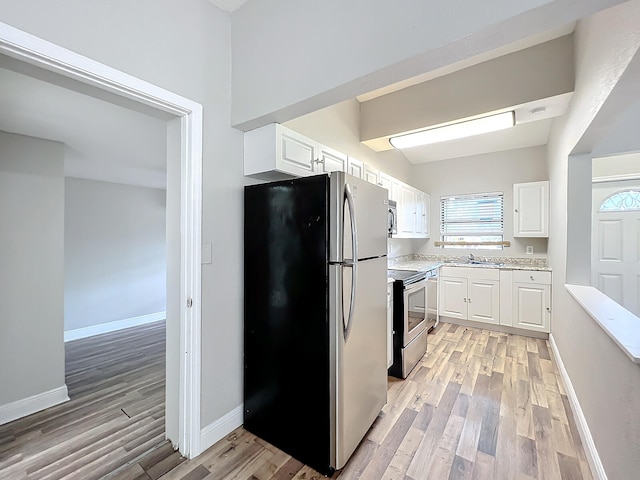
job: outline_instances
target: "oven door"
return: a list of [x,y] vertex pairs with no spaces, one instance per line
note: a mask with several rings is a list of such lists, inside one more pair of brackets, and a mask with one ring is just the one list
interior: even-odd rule
[[425,279],[418,282],[405,286],[404,295],[404,333],[403,346],[407,345],[423,331],[426,327],[426,318],[428,310],[426,292],[428,280]]

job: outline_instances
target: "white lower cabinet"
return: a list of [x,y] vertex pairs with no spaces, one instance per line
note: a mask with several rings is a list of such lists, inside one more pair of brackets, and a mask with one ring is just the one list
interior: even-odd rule
[[550,317],[551,313],[550,296],[551,272],[525,271],[513,271],[512,298],[512,324],[514,327],[548,333],[550,332]]
[[442,266],[440,270],[438,307],[440,315],[456,319],[469,320],[485,323],[496,324],[526,330],[549,333],[551,309],[550,300],[551,272],[545,271],[517,270],[502,270],[486,268],[475,268]]
[[474,280],[470,279],[468,283],[468,296],[467,300],[468,310],[468,320],[472,320],[487,323],[498,324],[500,316],[499,311],[500,306],[499,299],[499,280]]
[[466,278],[454,277],[446,277],[440,274],[439,283],[439,310],[441,316],[464,319],[467,319],[467,304],[466,299],[468,282]]
[[453,267],[442,267],[439,286],[439,312],[441,316],[494,324],[498,324],[500,319],[500,292],[499,271],[495,269],[465,268]]

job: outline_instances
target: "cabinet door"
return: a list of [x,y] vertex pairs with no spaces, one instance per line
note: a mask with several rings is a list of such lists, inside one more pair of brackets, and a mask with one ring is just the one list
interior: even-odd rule
[[397,206],[398,214],[398,232],[406,237],[414,237],[416,230],[416,199],[415,191],[410,187],[406,185],[401,185],[400,187],[399,198]]
[[389,198],[394,201],[399,202],[400,200],[400,192],[402,185],[402,184],[399,180],[393,179],[392,179],[391,183],[390,196]]
[[347,172],[347,156],[335,150],[329,148],[325,146],[319,145],[319,157],[317,162],[316,173],[340,171]]
[[438,307],[440,315],[454,318],[467,319],[467,288],[468,282],[466,278],[448,277],[439,276],[439,302]]
[[379,171],[376,169],[372,167],[365,163],[364,168],[364,176],[363,178],[370,183],[376,184],[376,186],[379,182]]
[[349,156],[347,164],[347,173],[348,173],[358,178],[364,178],[364,163],[354,158]]
[[429,238],[429,219],[430,197],[429,195],[423,192],[417,191],[415,196],[416,202],[416,235],[422,238]]
[[520,328],[548,333],[550,330],[550,286],[546,285],[522,283],[513,283],[513,326]]
[[389,198],[393,200],[392,195],[392,187],[393,177],[390,176],[384,173],[385,172],[380,172],[379,177],[379,182],[380,186],[381,186],[389,191]]
[[549,183],[547,180],[542,182],[536,182],[517,184],[514,185],[514,237],[548,237]]
[[467,301],[468,315],[468,319],[485,323],[498,324],[500,317],[500,298],[499,294],[500,284],[499,280],[484,280],[468,279],[468,296]]

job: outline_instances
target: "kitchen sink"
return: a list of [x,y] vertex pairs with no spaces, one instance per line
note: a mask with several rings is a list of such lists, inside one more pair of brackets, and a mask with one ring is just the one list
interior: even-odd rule
[[495,262],[479,260],[471,260],[467,258],[460,258],[462,259],[445,260],[441,263],[443,264],[466,265],[472,265],[492,267],[500,267],[504,265],[504,263]]
[[504,265],[504,263],[493,262],[487,261],[472,260],[467,262],[469,263],[467,264],[474,265],[478,265],[494,267],[500,267]]

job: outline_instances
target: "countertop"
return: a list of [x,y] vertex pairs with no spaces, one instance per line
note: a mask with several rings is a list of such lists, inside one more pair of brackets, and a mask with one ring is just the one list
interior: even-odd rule
[[538,257],[530,258],[504,257],[482,257],[478,256],[477,260],[499,263],[499,265],[473,264],[467,263],[463,258],[459,257],[428,255],[408,255],[400,257],[389,258],[388,263],[388,269],[425,271],[442,266],[448,266],[472,268],[494,268],[502,270],[520,270],[543,271],[552,271],[546,262],[546,259]]

